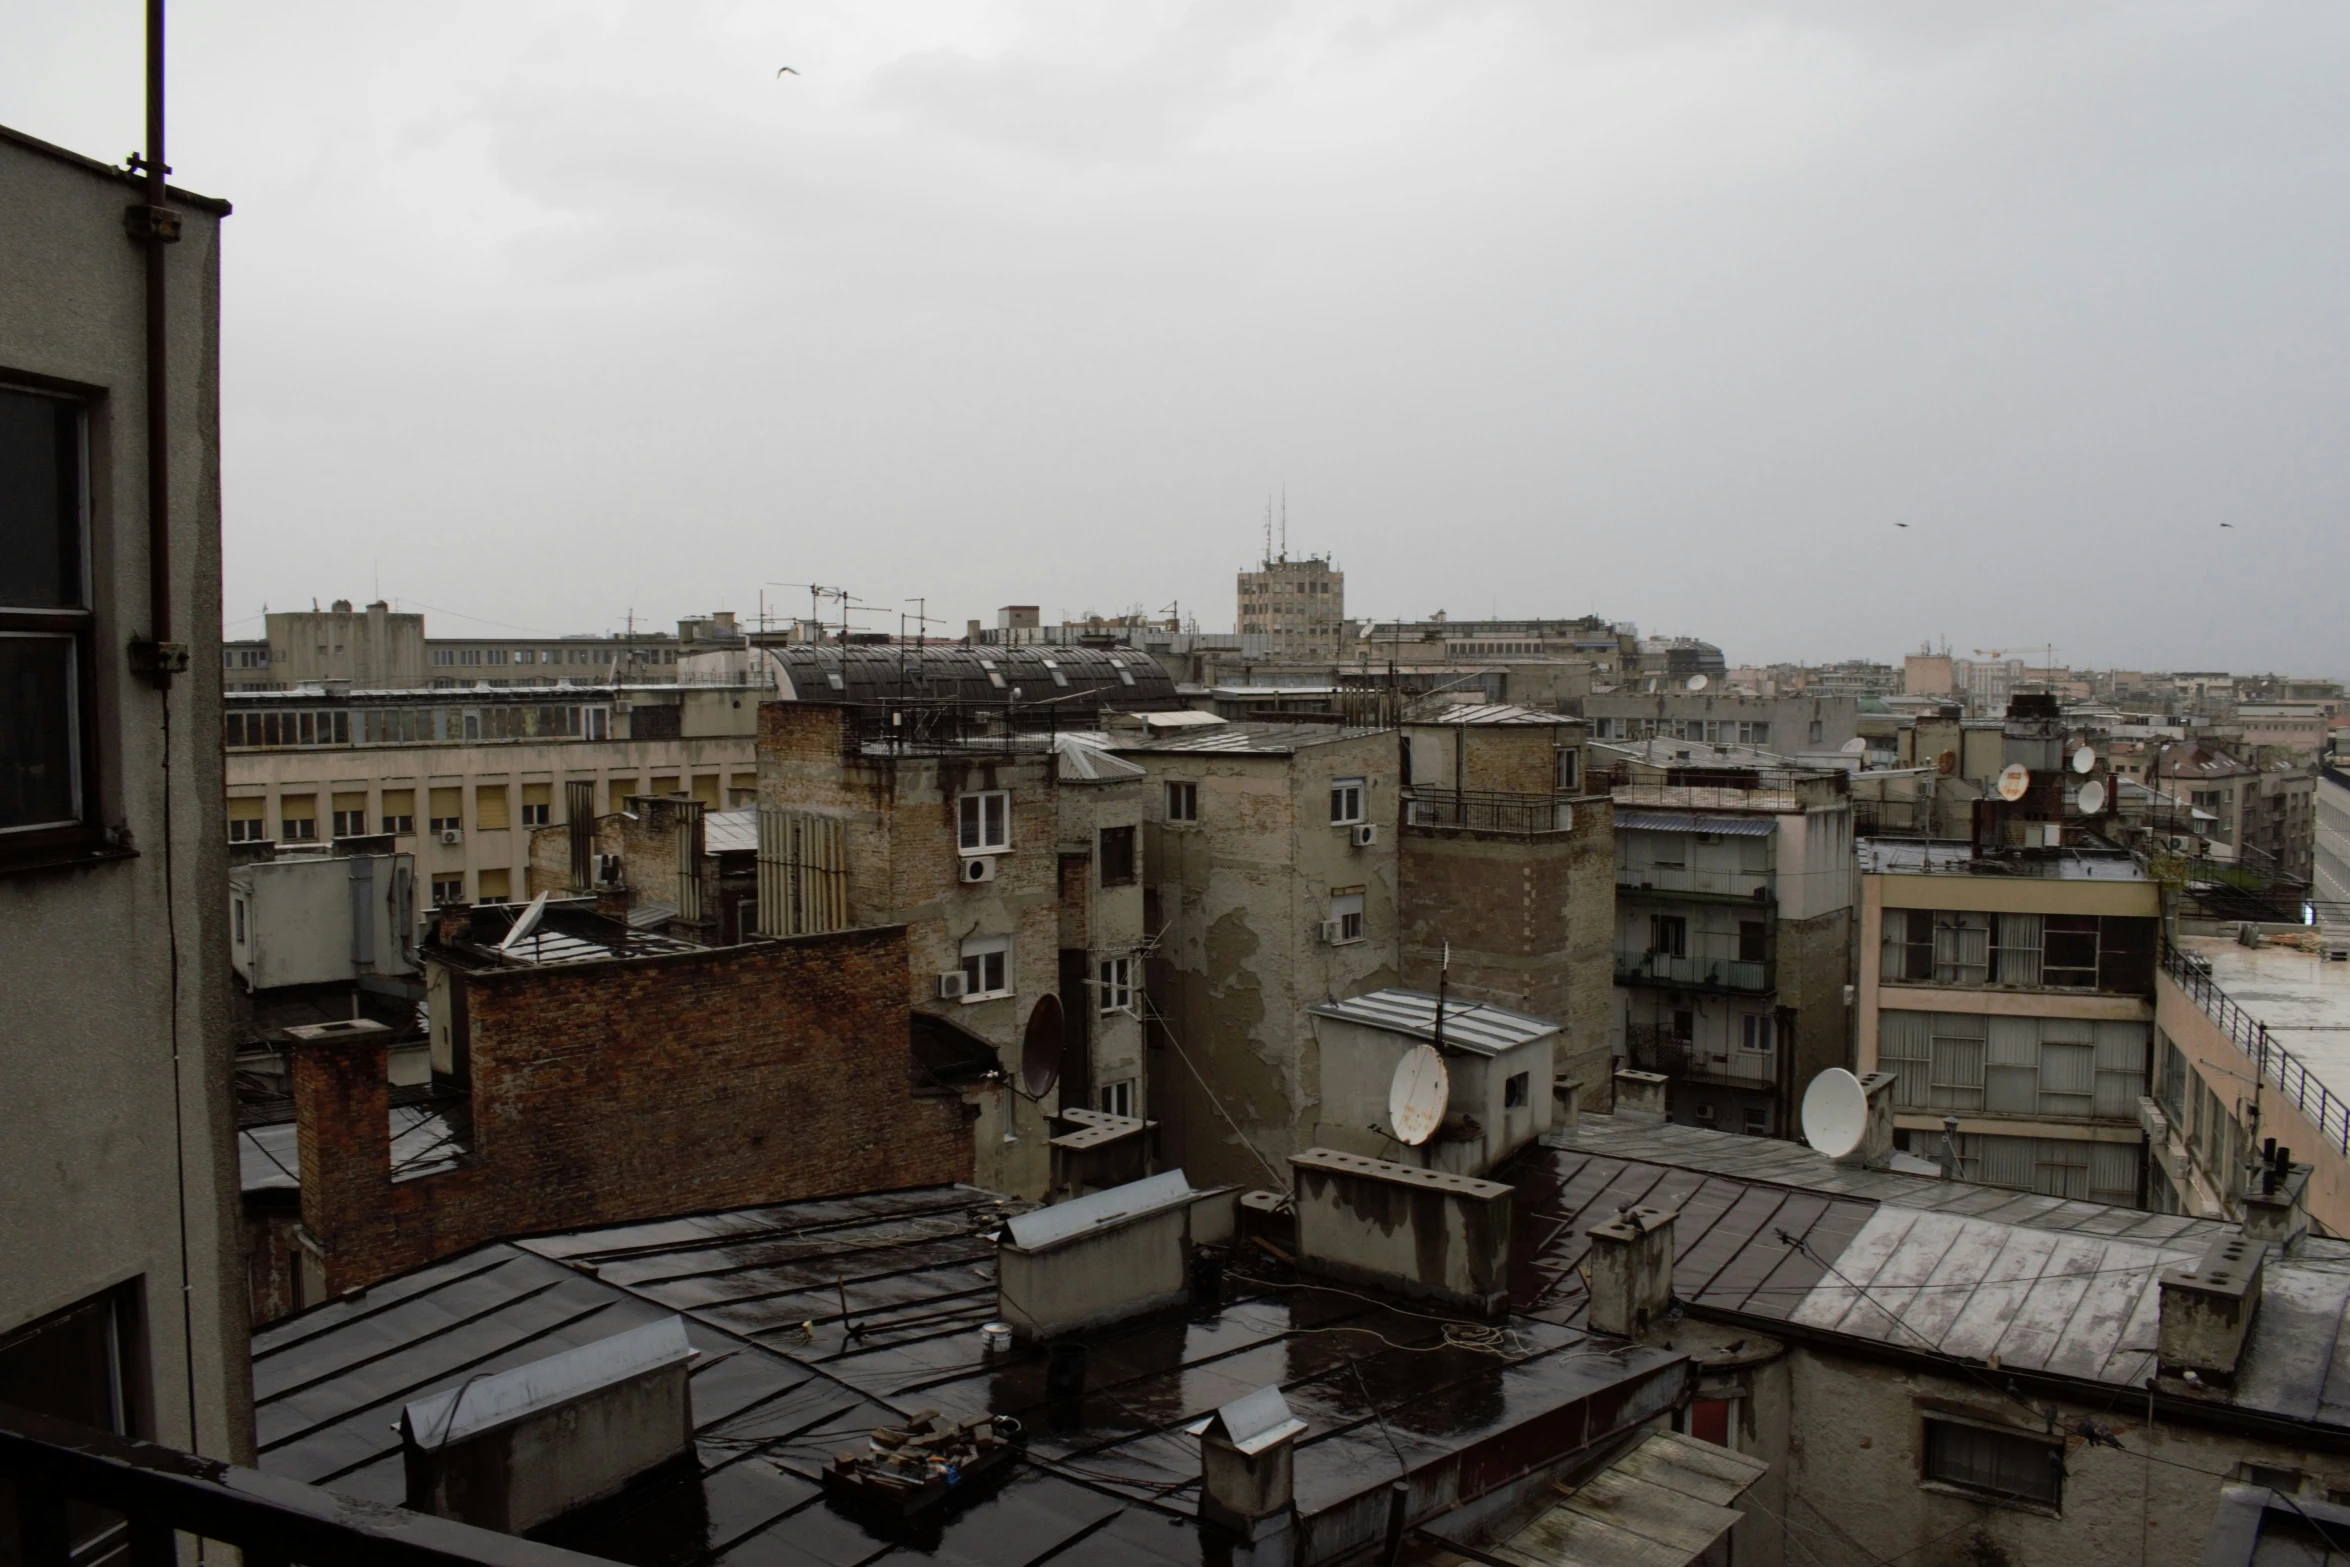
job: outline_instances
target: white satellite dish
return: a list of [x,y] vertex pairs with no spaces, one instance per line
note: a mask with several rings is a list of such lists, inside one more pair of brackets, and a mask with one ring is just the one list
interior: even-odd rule
[[1708,676],[1701,674],[1689,676],[1686,682],[1686,689],[1693,692],[1702,691],[1708,687],[1709,681]]
[[536,896],[520,917],[515,922],[497,948],[501,953],[510,950],[533,933],[543,918],[549,893],[543,892]]
[[2078,774],[2087,774],[2093,770],[2097,759],[2093,748],[2085,744],[2073,751],[2070,759],[2072,770]]
[[1996,791],[2002,799],[2011,803],[2021,799],[2030,786],[2030,772],[2022,763],[2011,763],[2006,766],[1997,778]]
[[2103,811],[2106,801],[2106,789],[2102,782],[2092,779],[2083,783],[2078,790],[2077,803],[2082,814],[2094,815]]
[[1867,741],[1865,737],[1856,736],[1844,743],[1841,749],[1841,754],[1854,755],[1860,755],[1865,754],[1867,747]]
[[1443,1058],[1430,1044],[1417,1044],[1398,1064],[1390,1084],[1390,1124],[1397,1139],[1415,1147],[1427,1141],[1441,1123],[1449,1103],[1449,1077]]
[[1868,1110],[1866,1095],[1858,1078],[1845,1069],[1829,1068],[1814,1078],[1806,1092],[1801,1109],[1801,1121],[1805,1139],[1815,1150],[1831,1158],[1841,1158],[1858,1147],[1865,1132]]

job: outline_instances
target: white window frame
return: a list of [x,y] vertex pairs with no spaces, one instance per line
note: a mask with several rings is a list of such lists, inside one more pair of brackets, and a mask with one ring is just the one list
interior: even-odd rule
[[1366,820],[1365,812],[1366,780],[1361,777],[1332,778],[1330,785],[1330,826],[1356,826]]
[[1193,780],[1168,780],[1165,785],[1166,819],[1171,822],[1195,823],[1198,819],[1198,784]]
[[1097,1091],[1097,1107],[1102,1113],[1131,1118],[1135,1115],[1135,1083],[1133,1079],[1123,1079],[1100,1085]]
[[[965,1003],[1014,995],[1015,972],[1012,958],[1012,938],[1008,935],[966,937],[959,947],[959,963],[965,978]],[[991,989],[987,982],[991,977],[998,983]]]
[[1775,1018],[1769,1014],[1747,1014],[1742,1017],[1741,1049],[1768,1054],[1775,1048]]
[[961,793],[957,798],[959,853],[965,856],[995,855],[1010,852],[1011,843],[1009,790],[988,790]]
[[1338,927],[1334,945],[1358,943],[1366,939],[1365,928],[1365,902],[1363,893],[1333,895],[1329,901],[1329,919]]
[[1128,956],[1101,959],[1097,963],[1097,1010],[1101,1015],[1130,1014],[1136,1010],[1133,957]]

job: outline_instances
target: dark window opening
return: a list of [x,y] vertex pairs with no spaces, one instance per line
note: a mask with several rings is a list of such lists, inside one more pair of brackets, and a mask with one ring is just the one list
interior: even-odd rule
[[2019,1433],[1930,1418],[1925,1423],[1926,1446],[1924,1479],[1963,1489],[1994,1503],[2024,1502],[2052,1508],[2060,1506],[2064,1473],[2062,1445]]
[[1136,880],[1136,857],[1135,830],[1131,825],[1103,828],[1100,833],[1100,880],[1104,887],[1130,885]]
[[0,387],[0,834],[78,829],[89,817],[91,614],[86,582],[81,407],[72,400]]
[[1505,1109],[1525,1107],[1530,1103],[1530,1073],[1512,1074],[1505,1079],[1503,1104]]
[[1759,963],[1767,961],[1768,940],[1766,923],[1758,921],[1741,921],[1738,928],[1739,934],[1738,959],[1742,962]]

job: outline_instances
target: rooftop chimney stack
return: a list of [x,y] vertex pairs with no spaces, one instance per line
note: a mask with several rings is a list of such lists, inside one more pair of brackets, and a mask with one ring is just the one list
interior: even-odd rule
[[1671,1304],[1677,1210],[1636,1208],[1589,1230],[1589,1326],[1596,1332],[1637,1339],[1668,1313]]
[[1615,1096],[1613,1113],[1616,1120],[1625,1124],[1647,1126],[1664,1124],[1667,1111],[1667,1087],[1669,1080],[1665,1075],[1631,1069],[1621,1069],[1614,1073]]
[[2244,1231],[2249,1238],[2273,1244],[2287,1252],[2308,1231],[2307,1189],[2314,1167],[2291,1162],[2291,1149],[2279,1147],[2273,1138],[2266,1139],[2261,1153],[2254,1164],[2244,1198]]
[[2269,1246],[2267,1242],[2236,1234],[2221,1237],[2195,1267],[2165,1270],[2159,1281],[2158,1363],[2162,1371],[2225,1383],[2233,1379],[2260,1298]]
[[1878,1071],[1860,1079],[1865,1098],[1866,1112],[1862,1139],[1851,1151],[1832,1162],[1843,1167],[1881,1170],[1890,1167],[1895,1127],[1892,1089],[1898,1080],[1896,1074]]

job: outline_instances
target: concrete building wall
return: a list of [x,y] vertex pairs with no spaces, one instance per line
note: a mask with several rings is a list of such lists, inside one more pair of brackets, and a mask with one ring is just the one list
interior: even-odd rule
[[[1367,820],[1386,825],[1396,820],[1396,736],[1380,731],[1302,746],[1294,755],[1174,750],[1124,752],[1153,778],[1145,857],[1146,905],[1159,937],[1149,968],[1155,1008],[1165,1021],[1150,1046],[1151,1101],[1160,1120],[1163,1163],[1186,1169],[1196,1182],[1287,1186],[1285,1161],[1314,1121],[1318,1066],[1305,1007],[1397,983],[1397,860],[1393,830],[1365,850],[1328,822],[1331,779],[1362,777]],[[1362,898],[1365,938],[1333,946],[1316,936],[1337,898]],[[1167,822],[1164,789],[1168,781],[1187,781],[1197,788],[1198,820]]]
[[391,1179],[383,1037],[297,1045],[294,1066],[304,1224],[324,1246],[325,1289],[334,1296],[502,1235],[604,1224],[818,1196],[970,1180],[973,1147],[957,1097],[919,1091],[908,1061],[906,1011],[896,985],[907,964],[903,930],[877,928],[647,958],[474,972],[432,965],[464,993],[471,1077],[471,1152],[455,1170],[408,1180]]
[[404,855],[322,855],[264,861],[239,866],[230,878],[230,950],[233,969],[254,989],[350,981],[362,974],[414,974],[413,950],[418,907],[412,858]]
[[338,600],[326,611],[271,612],[264,618],[270,657],[265,676],[272,683],[311,684],[330,679],[343,680],[360,689],[418,688],[425,684],[424,616],[417,613],[395,613],[381,600],[355,610],[349,601]]
[[1851,696],[1809,695],[1769,698],[1714,691],[1695,692],[1675,687],[1652,691],[1619,690],[1591,695],[1581,704],[1593,739],[1605,741],[1660,737],[1752,746],[1788,756],[1800,752],[1837,751],[1858,734],[1858,702]]
[[[1312,1144],[1395,1163],[1465,1175],[1482,1175],[1551,1128],[1555,1100],[1547,1089],[1554,1075],[1557,1037],[1553,1034],[1488,1056],[1453,1046],[1445,1052],[1449,1086],[1448,1115],[1473,1118],[1482,1134],[1475,1138],[1439,1136],[1413,1146],[1392,1135],[1390,1095],[1397,1064],[1421,1042],[1416,1037],[1324,1015],[1309,1015],[1320,1063],[1318,1121],[1312,1130]],[[1507,1085],[1519,1076],[1525,1079],[1523,1096],[1512,1106]]]
[[122,1289],[133,1307],[127,1345],[135,1430],[181,1448],[250,1463],[252,1449],[246,1317],[232,1111],[225,841],[220,831],[220,475],[218,389],[222,205],[174,195],[183,237],[166,251],[172,491],[168,601],[190,668],[162,695],[131,669],[126,645],[151,628],[145,439],[145,256],[125,238],[124,215],[139,189],[116,170],[10,134],[0,136],[0,379],[75,396],[86,415],[92,680],[85,720],[96,759],[86,829],[60,864],[0,847],[0,1090],[8,1125],[0,1156],[0,1335],[107,1291]]

